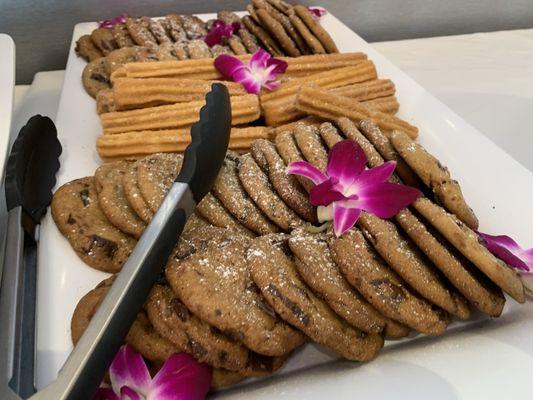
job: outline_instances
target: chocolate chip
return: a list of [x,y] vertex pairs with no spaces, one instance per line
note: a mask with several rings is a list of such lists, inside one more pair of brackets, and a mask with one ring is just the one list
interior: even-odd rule
[[259,371],[272,372],[273,368],[273,358],[268,356],[263,355],[250,351],[247,364],[253,371]]
[[94,80],[103,83],[109,83],[109,81],[108,77],[104,76],[103,74],[97,73],[91,73],[90,78],[92,80]]
[[227,329],[229,330],[225,330],[224,333],[231,338],[236,341],[243,341],[244,337],[244,333],[240,331],[232,329]]
[[296,316],[301,323],[306,326],[310,323],[309,317],[298,305],[291,300],[286,297],[282,294],[280,292],[276,286],[270,283],[267,287],[267,291],[275,297],[277,297],[282,303],[286,307]]
[[206,349],[199,343],[187,335],[188,341],[188,346],[194,358],[198,359],[199,360],[205,357],[208,353]]
[[171,302],[171,306],[175,314],[183,321],[187,321],[190,317],[190,313],[189,311],[183,303],[176,298],[173,298]]
[[85,207],[86,207],[91,203],[91,199],[89,195],[89,191],[88,189],[84,189],[79,192],[79,195],[81,199],[84,206]]
[[91,244],[87,253],[90,253],[94,251],[94,247],[96,247],[102,251],[106,257],[112,259],[118,249],[118,247],[115,242],[94,234],[90,237],[91,239]]
[[226,364],[228,360],[228,353],[225,351],[221,351],[218,353],[218,357],[221,364]]
[[371,283],[379,292],[382,295],[394,302],[399,303],[405,300],[405,296],[404,289],[399,285],[393,283],[387,278],[382,279],[376,279],[371,281]]
[[219,309],[215,309],[215,310],[214,312],[217,317],[220,317],[222,315],[222,311]]
[[72,225],[76,223],[76,219],[73,218],[71,214],[69,214],[67,221],[68,224]]
[[262,310],[269,315],[274,318],[277,318],[277,316],[274,309],[263,299],[261,299],[257,301],[257,306]]
[[258,286],[252,281],[248,281],[245,288],[246,291],[258,294],[260,293],[260,290]]

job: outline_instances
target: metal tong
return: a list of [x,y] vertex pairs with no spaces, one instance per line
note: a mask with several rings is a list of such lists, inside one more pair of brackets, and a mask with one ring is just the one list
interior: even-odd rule
[[[223,84],[214,84],[206,97],[206,105],[200,110],[200,119],[191,129],[191,142],[185,151],[182,169],[164,200],[110,289],[88,327],[65,363],[56,380],[39,392],[35,393],[34,385],[36,260],[34,251],[32,256],[25,253],[24,231],[29,240],[30,246],[37,247],[36,228],[51,200],[51,189],[55,184],[55,174],[59,166],[57,160],[61,150],[55,134],[55,126],[50,137],[54,137],[57,143],[51,146],[33,146],[32,156],[25,160],[12,161],[19,156],[12,151],[8,164],[6,179],[6,192],[9,214],[6,253],[0,289],[0,399],[7,400],[26,398],[45,400],[80,400],[92,398],[142,306],[151,288],[159,277],[189,217],[198,203],[210,190],[223,162],[228,147],[231,124],[231,111],[228,91]],[[33,173],[23,173],[9,164],[26,164],[25,170],[40,171],[47,184],[34,186],[35,180],[31,178]],[[19,181],[25,189],[17,192],[18,200],[9,201],[12,197],[9,182],[13,176],[25,178]],[[39,199],[39,207],[32,215],[32,208],[24,206],[26,200],[36,189],[39,194],[47,193]],[[49,154],[52,160],[54,155],[57,165],[49,160],[47,165],[39,163],[32,164],[32,157],[40,158],[43,152]],[[23,132],[31,124],[31,119],[17,140],[23,140]],[[24,214],[30,214],[33,218],[27,219]]]

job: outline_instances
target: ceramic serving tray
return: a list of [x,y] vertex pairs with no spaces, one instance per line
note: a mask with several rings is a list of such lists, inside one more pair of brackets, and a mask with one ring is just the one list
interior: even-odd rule
[[[243,399],[325,399],[450,399],[490,399],[531,398],[530,380],[533,369],[533,307],[531,303],[520,306],[509,299],[502,317],[496,320],[481,318],[465,324],[455,324],[440,338],[420,336],[396,342],[389,342],[375,361],[365,364],[342,361],[317,346],[307,345],[293,356],[282,370],[270,378],[246,383],[215,395],[222,398]],[[464,195],[479,217],[481,231],[494,234],[508,234],[525,246],[533,246],[533,174],[454,113],[376,51],[371,46],[332,15],[328,14],[320,21],[335,40],[341,52],[363,51],[375,62],[380,77],[392,79],[397,86],[397,96],[401,105],[399,116],[420,128],[419,141],[448,166],[452,174],[462,184]],[[41,227],[41,243],[38,256],[37,387],[41,388],[54,379],[72,348],[70,337],[70,319],[78,300],[108,275],[88,267],[79,259],[59,232],[48,213]],[[86,62],[75,55],[75,40],[97,27],[96,23],[82,23],[75,26],[56,123],[63,150],[57,186],[73,179],[92,175],[101,162],[96,152],[95,143],[101,129],[94,101],[82,88],[81,75]],[[215,14],[198,15],[205,20],[214,18]]]

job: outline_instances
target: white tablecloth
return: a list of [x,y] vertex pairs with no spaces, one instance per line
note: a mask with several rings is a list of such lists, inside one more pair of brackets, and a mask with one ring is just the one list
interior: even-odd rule
[[[530,153],[533,148],[533,132],[529,123],[533,107],[533,29],[397,41],[374,43],[378,50],[428,90],[533,172],[533,158]],[[61,71],[38,73],[30,88],[16,87],[13,127],[17,132],[30,115],[40,113],[55,118],[63,76]]]

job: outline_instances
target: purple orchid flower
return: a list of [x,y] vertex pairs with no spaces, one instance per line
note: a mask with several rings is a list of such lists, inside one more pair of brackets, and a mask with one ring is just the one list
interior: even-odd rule
[[99,28],[111,28],[115,25],[119,23],[125,23],[126,21],[126,17],[125,15],[121,15],[116,17],[104,20],[99,22]]
[[280,82],[275,80],[278,74],[284,73],[288,65],[285,61],[274,58],[267,52],[262,49],[258,49],[252,56],[247,64],[243,63],[239,58],[225,54],[219,55],[214,62],[215,68],[223,75],[227,78],[242,84],[242,85],[248,93],[258,94],[262,87],[273,90],[279,86]]
[[408,186],[387,182],[396,167],[396,162],[387,162],[375,168],[366,169],[367,158],[360,146],[352,140],[342,140],[330,149],[326,174],[306,161],[299,161],[291,163],[288,168],[288,173],[302,176],[311,180],[315,185],[310,192],[310,203],[318,207],[317,211],[319,222],[333,220],[334,233],[339,236],[349,229],[354,226],[362,211],[370,212],[381,218],[390,218],[417,199],[422,194],[419,190]]
[[204,39],[207,45],[211,47],[217,44],[222,44],[224,41],[232,36],[232,34],[239,30],[241,26],[239,22],[235,22],[230,24],[226,24],[226,23],[220,20],[215,20],[212,24],[210,29]]
[[185,353],[174,354],[168,359],[152,380],[141,354],[136,353],[130,346],[126,345],[121,347],[109,369],[111,388],[99,388],[93,400],[200,400],[204,399],[210,387],[211,379],[211,371],[209,367],[199,363],[192,357]]
[[510,237],[505,235],[501,235],[495,236],[477,231],[484,244],[490,252],[510,266],[518,270],[521,276],[525,288],[530,296],[533,294],[533,248],[525,249],[519,246],[517,242]]
[[308,7],[308,9],[309,11],[316,20],[320,20],[320,18],[326,14],[327,14],[327,10],[322,7]]

